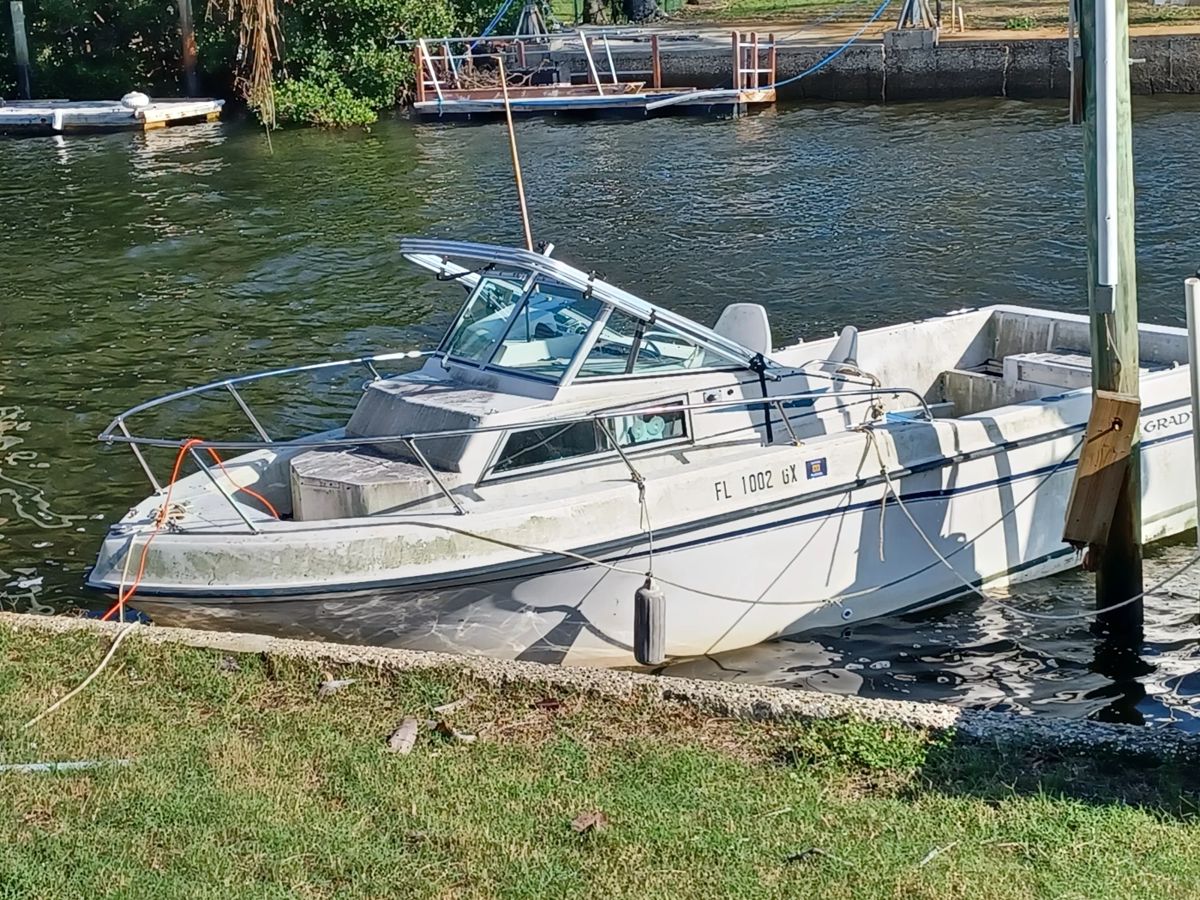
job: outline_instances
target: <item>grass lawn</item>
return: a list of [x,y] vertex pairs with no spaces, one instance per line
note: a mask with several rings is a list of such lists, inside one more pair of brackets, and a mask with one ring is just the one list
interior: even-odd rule
[[[574,693],[551,696],[532,686],[489,687],[458,671],[395,672],[363,667],[324,671],[315,663],[147,644],[130,635],[103,674],[68,705],[28,730],[22,724],[79,682],[101,658],[109,641],[88,633],[48,636],[0,628],[0,763],[130,758],[130,765],[48,774],[0,772],[0,897],[434,897],[1147,898],[1200,896],[1200,830],[1192,819],[1200,785],[1193,765],[994,752],[911,730],[846,720],[811,724],[731,721],[639,698],[617,703]],[[407,756],[387,751],[387,737],[407,715],[422,721],[415,747]],[[357,679],[336,693],[318,697],[317,685],[328,677]],[[579,833],[571,823],[595,812],[606,825]],[[474,741],[435,731],[426,721],[441,719]],[[432,707],[469,697],[469,704],[440,715]]]
[[[789,23],[841,22],[850,24],[865,22],[879,5],[880,0],[701,0],[695,5],[685,5],[680,12],[681,24],[686,25],[687,21],[730,22],[775,21]],[[1065,30],[1067,22],[1067,4],[1056,0],[966,0],[961,4],[968,30],[1007,30],[1018,36],[1023,31],[1050,28]],[[1156,5],[1149,0],[1130,0],[1128,7],[1130,25],[1184,24],[1200,21],[1200,7]],[[893,0],[892,7],[881,16],[881,22],[894,23],[901,7],[899,0]],[[944,13],[948,22],[950,1],[943,0]]]

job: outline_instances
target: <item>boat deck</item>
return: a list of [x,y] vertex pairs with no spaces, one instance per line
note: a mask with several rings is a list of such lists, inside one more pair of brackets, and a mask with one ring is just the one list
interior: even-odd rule
[[14,101],[0,102],[0,133],[19,134],[53,134],[67,132],[150,130],[169,126],[217,120],[225,101],[216,99],[197,99],[175,100],[151,100],[149,105],[138,108],[127,106],[119,101],[80,101],[58,100]]

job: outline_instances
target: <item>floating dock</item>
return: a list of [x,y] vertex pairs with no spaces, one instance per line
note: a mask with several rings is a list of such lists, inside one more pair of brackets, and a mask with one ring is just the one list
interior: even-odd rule
[[211,121],[219,118],[224,101],[215,99],[189,99],[185,100],[153,100],[143,105],[130,105],[120,101],[71,101],[67,100],[11,101],[0,102],[0,133],[17,134],[57,134],[67,132],[95,132],[156,129],[169,126]]
[[[643,53],[647,39],[573,32],[553,36],[424,40],[414,42],[414,64],[418,73],[414,111],[421,118],[473,118],[504,114],[506,101],[516,115],[618,113],[640,117],[672,112],[694,112],[732,117],[775,102],[776,46],[774,36],[732,31],[729,86],[718,89],[663,86],[662,57],[658,35],[649,36],[649,70],[618,70],[615,60],[628,57],[631,44]],[[500,71],[505,71],[507,84],[500,84]]]

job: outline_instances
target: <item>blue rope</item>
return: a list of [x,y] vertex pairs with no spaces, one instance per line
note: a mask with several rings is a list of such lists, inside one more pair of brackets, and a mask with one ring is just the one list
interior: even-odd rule
[[858,40],[870,25],[877,21],[893,0],[884,0],[858,31],[837,48],[822,59],[802,72],[785,80],[776,82],[768,87],[775,88],[791,83],[814,73],[839,56]]
[[480,38],[471,44],[469,52],[474,50],[483,38],[488,37],[506,13],[514,0],[504,0],[496,14],[484,30]]

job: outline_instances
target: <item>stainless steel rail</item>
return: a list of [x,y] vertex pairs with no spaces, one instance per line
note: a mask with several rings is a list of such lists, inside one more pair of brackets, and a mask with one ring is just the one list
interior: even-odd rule
[[[192,458],[252,531],[260,531],[200,456],[199,450],[233,450],[237,451],[307,449],[403,444],[460,516],[468,512],[458,498],[454,496],[420,448],[417,442],[512,431],[517,427],[522,429],[563,427],[589,422],[607,431],[606,421],[617,417],[695,411],[708,412],[742,408],[776,409],[793,444],[801,443],[785,406],[799,402],[844,401],[852,398],[911,397],[927,421],[933,418],[929,405],[917,391],[907,388],[877,387],[839,390],[823,389],[755,398],[741,398],[685,403],[646,403],[606,408],[583,416],[552,418],[512,424],[375,436],[314,439],[308,436],[289,440],[272,440],[256,414],[235,387],[260,380],[328,369],[362,366],[371,374],[372,381],[381,379],[376,363],[426,357],[435,351],[405,351],[276,369],[221,380],[175,392],[135,406],[117,416],[96,439],[107,444],[127,443],[157,494],[164,492],[140,448],[151,447],[179,449],[192,442],[189,448]],[[196,440],[188,437],[170,438],[131,434],[127,422],[133,416],[178,400],[221,390],[230,394],[261,440]]]

